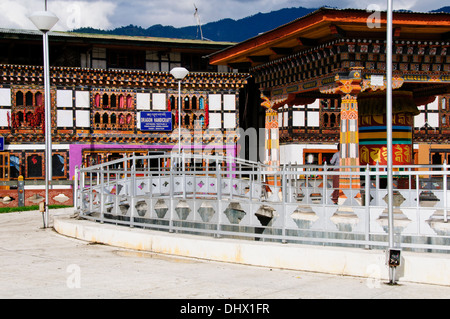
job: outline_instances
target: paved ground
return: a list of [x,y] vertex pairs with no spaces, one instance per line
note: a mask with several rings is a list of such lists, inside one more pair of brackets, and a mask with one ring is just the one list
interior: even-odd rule
[[217,298],[272,299],[323,298],[327,299],[344,298],[374,299],[409,298],[450,298],[450,287],[405,283],[395,286],[391,286],[373,279],[358,278],[265,268],[205,261],[129,250],[84,242],[59,235],[52,229],[42,229],[42,214],[35,212],[27,212],[0,214],[0,298],[121,298],[203,299]]

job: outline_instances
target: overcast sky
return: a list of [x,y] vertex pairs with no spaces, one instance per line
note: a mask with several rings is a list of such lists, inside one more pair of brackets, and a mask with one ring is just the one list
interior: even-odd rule
[[[48,9],[56,14],[61,19],[55,29],[60,30],[68,30],[80,27],[92,27],[106,30],[131,24],[147,28],[155,24],[170,25],[177,27],[196,25],[197,21],[194,15],[195,9],[194,4],[198,9],[199,17],[202,24],[226,18],[239,19],[261,12],[268,12],[285,8],[295,7],[316,8],[327,5],[332,7],[365,9],[372,4],[378,5],[382,10],[386,10],[386,0],[271,0],[97,0],[83,1],[61,0],[48,0]],[[0,0],[0,28],[10,28],[35,29],[27,17],[34,11],[43,10],[45,0]],[[426,12],[448,5],[447,0],[393,0],[394,9],[406,9],[421,12]]]

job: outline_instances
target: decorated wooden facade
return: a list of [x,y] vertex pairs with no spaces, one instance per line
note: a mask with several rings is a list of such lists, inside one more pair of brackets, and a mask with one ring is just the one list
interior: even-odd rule
[[[74,68],[51,68],[52,86],[52,142],[57,145],[66,144],[87,145],[87,148],[99,147],[108,148],[109,143],[118,145],[122,148],[141,146],[146,152],[150,149],[170,151],[177,142],[171,132],[153,132],[141,131],[139,126],[140,112],[147,111],[170,111],[173,115],[173,128],[177,133],[178,99],[177,82],[167,73],[159,73],[140,71],[109,71]],[[195,128],[201,131],[190,136],[190,144],[201,145],[206,141],[225,146],[236,143],[236,135],[229,132],[236,130],[238,118],[238,93],[245,83],[245,76],[238,74],[191,73],[183,82],[181,116],[181,127],[192,132]],[[44,142],[42,107],[43,88],[42,81],[42,68],[30,66],[2,65],[0,69],[2,109],[3,120],[0,130],[8,145],[36,145]],[[26,178],[35,176],[25,173]],[[70,166],[85,164],[77,162]],[[218,135],[222,136],[221,140],[215,139]],[[194,127],[197,120],[198,126]]]
[[[328,150],[336,150],[335,143],[341,143],[341,165],[353,165],[386,161],[385,97],[386,81],[386,12],[373,13],[363,10],[347,9],[343,10],[322,8],[309,15],[214,54],[211,59],[212,64],[222,64],[250,71],[260,89],[281,114],[280,129],[280,147],[286,149],[280,161],[292,160],[286,153],[295,146],[300,146],[306,152],[311,144],[328,144]],[[394,120],[394,155],[396,164],[422,163],[420,153],[425,152],[424,143],[433,144],[440,149],[445,149],[450,135],[448,128],[448,95],[450,91],[450,15],[443,13],[430,14],[407,12],[394,12],[393,70]],[[372,17],[378,18],[379,25],[373,26]],[[353,187],[345,182],[341,181],[341,187]],[[353,186],[358,187],[358,183],[355,179]]]
[[[76,166],[87,166],[124,157],[133,154],[142,155],[151,153],[159,154],[178,150],[178,128],[182,128],[182,143],[183,153],[236,154],[237,130],[239,123],[240,92],[246,84],[247,74],[208,72],[192,72],[182,81],[181,106],[178,105],[178,83],[168,72],[124,69],[110,68],[106,63],[103,68],[93,68],[54,66],[50,67],[51,85],[52,153],[53,187],[69,190]],[[36,65],[0,64],[0,134],[4,139],[5,149],[0,151],[1,163],[0,187],[15,188],[19,176],[23,176],[28,188],[42,188],[42,193],[38,199],[43,200],[43,190],[40,182],[45,178],[44,135],[44,106],[43,67]],[[167,130],[144,129],[141,125],[141,115],[148,113],[169,112],[172,116],[168,119],[172,126]],[[136,163],[137,168],[168,165],[170,163]],[[131,52],[132,39],[127,38],[127,46]],[[0,205],[15,205],[9,202],[3,202],[0,195]],[[165,49],[170,52],[170,44]],[[180,113],[181,123],[177,122]],[[206,50],[204,54],[212,51]]]

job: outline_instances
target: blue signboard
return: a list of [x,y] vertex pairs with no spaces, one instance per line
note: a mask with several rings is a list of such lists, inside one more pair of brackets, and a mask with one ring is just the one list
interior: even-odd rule
[[140,129],[143,131],[172,131],[172,112],[140,112]]
[[0,151],[4,151],[4,137],[0,137]]

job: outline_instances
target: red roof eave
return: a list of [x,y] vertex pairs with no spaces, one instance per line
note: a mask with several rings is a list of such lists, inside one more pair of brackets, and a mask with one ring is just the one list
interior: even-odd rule
[[[314,28],[321,24],[328,23],[350,23],[363,26],[368,29],[367,22],[369,17],[373,12],[355,9],[332,9],[322,8],[296,20],[267,32],[210,55],[210,63],[214,65],[227,64],[240,57],[251,55],[251,52],[266,47],[272,46],[274,42],[279,42],[305,30]],[[412,25],[437,26],[450,25],[450,19],[448,19],[449,14],[443,14],[442,18],[439,14],[434,14],[407,12],[403,12],[400,14],[394,14],[393,24],[402,25]],[[387,22],[386,16],[386,12],[381,12],[379,17],[381,26],[384,29]]]

